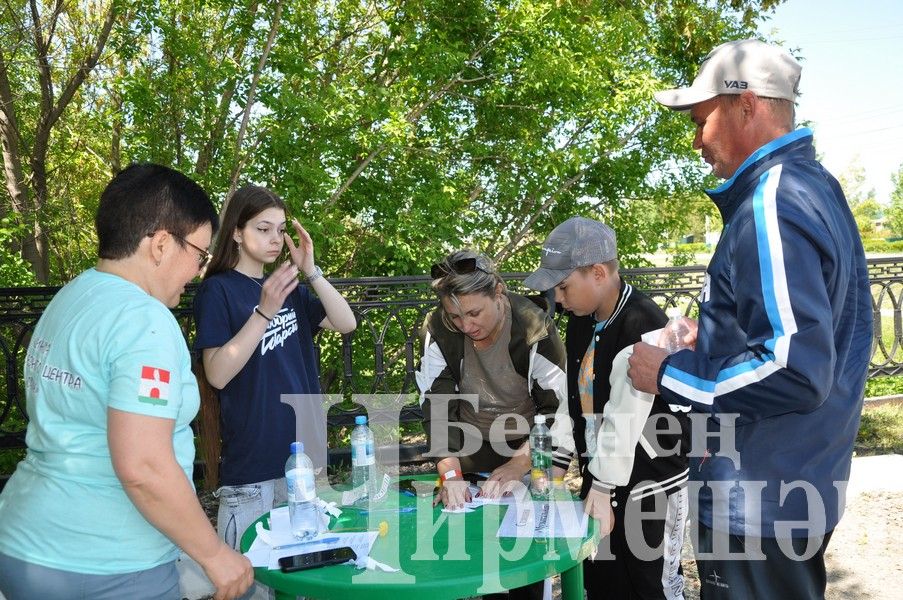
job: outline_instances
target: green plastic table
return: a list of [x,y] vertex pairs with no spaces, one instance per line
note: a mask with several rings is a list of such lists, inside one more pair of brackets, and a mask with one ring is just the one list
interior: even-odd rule
[[[330,522],[330,530],[376,531],[383,520],[389,525],[386,535],[376,539],[369,556],[375,560],[400,570],[396,573],[358,569],[351,565],[339,565],[289,573],[263,568],[255,568],[255,579],[275,589],[277,600],[301,595],[309,598],[344,600],[407,600],[448,600],[504,591],[560,574],[563,600],[583,599],[583,575],[582,562],[593,550],[599,538],[595,521],[590,518],[587,536],[581,539],[554,538],[550,539],[499,538],[495,535],[509,505],[486,505],[470,513],[448,514],[441,512],[441,507],[432,507],[432,497],[410,497],[391,490],[388,499],[368,515],[361,514],[361,509],[342,506],[343,514]],[[241,549],[246,552],[256,537],[255,525],[257,521],[269,522],[265,514],[249,527],[242,536]],[[338,499],[338,491],[320,489],[320,496],[327,500]],[[433,476],[416,476],[414,479],[435,480]],[[415,511],[399,512],[399,508],[416,507]]]

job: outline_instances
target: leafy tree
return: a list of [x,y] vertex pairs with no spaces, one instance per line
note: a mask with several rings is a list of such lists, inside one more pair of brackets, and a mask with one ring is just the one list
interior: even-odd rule
[[63,118],[71,103],[78,104],[87,78],[97,64],[109,37],[118,13],[118,4],[112,1],[85,4],[59,1],[48,4],[34,0],[4,4],[0,17],[0,134],[6,189],[10,201],[0,206],[0,217],[9,217],[25,235],[13,242],[12,252],[21,250],[22,257],[30,264],[38,281],[44,283],[50,280],[50,263],[47,215],[55,203],[52,198],[50,176],[54,166],[51,157],[51,146],[57,158],[64,158],[71,147]]
[[853,209],[853,215],[860,233],[863,237],[873,235],[876,233],[875,222],[883,215],[883,209],[879,203],[871,197],[857,204]]
[[901,164],[896,173],[892,174],[891,180],[892,184],[892,190],[890,196],[890,205],[887,211],[888,226],[896,236],[903,236],[903,164]]
[[866,201],[875,199],[875,189],[868,186],[865,170],[857,156],[851,163],[838,177],[838,180],[849,204],[853,208]]
[[838,178],[854,217],[861,235],[865,237],[875,234],[874,221],[882,215],[882,208],[875,198],[875,189],[868,186],[865,170],[857,157]]
[[100,188],[120,166],[134,160],[156,160],[190,173],[219,199],[225,199],[236,178],[262,183],[280,193],[314,236],[320,262],[331,275],[398,275],[423,273],[430,262],[454,247],[472,245],[498,258],[506,269],[530,268],[538,258],[537,243],[556,223],[575,213],[604,218],[618,230],[622,256],[629,265],[679,232],[695,229],[705,204],[698,192],[709,181],[692,146],[687,118],[661,109],[651,100],[654,89],[690,81],[703,55],[722,40],[753,34],[757,17],[778,3],[774,0],[641,0],[631,3],[608,0],[459,0],[339,0],[266,4],[251,0],[110,0],[88,6],[64,0],[48,3],[30,0],[3,8],[0,70],[6,197],[0,215],[12,218],[7,253],[22,253],[39,281],[66,279],[92,260],[91,216]]

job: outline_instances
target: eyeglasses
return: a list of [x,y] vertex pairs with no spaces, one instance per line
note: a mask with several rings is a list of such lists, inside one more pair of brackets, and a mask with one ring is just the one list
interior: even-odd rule
[[198,268],[202,269],[209,263],[212,258],[212,254],[192,243],[183,237],[170,232],[172,236],[188,245],[199,253],[198,260]]
[[444,261],[440,263],[433,264],[430,272],[432,279],[439,279],[453,273],[460,274],[468,274],[478,270],[488,273],[484,268],[480,267],[477,263],[477,258],[472,257],[458,259],[450,264]]

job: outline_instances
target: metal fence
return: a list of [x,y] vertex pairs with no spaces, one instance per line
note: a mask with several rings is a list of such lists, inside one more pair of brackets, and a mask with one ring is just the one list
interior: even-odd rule
[[[336,279],[331,281],[349,301],[359,321],[358,329],[350,335],[322,334],[317,339],[323,391],[328,394],[340,394],[347,400],[330,410],[328,421],[330,428],[351,424],[357,409],[352,400],[353,394],[395,394],[407,402],[401,416],[403,422],[419,420],[420,416],[414,392],[414,373],[420,353],[419,329],[425,314],[436,305],[427,276],[411,277]],[[23,448],[26,422],[22,366],[32,330],[48,303],[59,288],[0,288],[0,345],[5,375],[0,392],[0,449]],[[875,332],[870,376],[900,374],[903,370],[903,258],[868,260],[875,319]],[[663,307],[678,306],[688,315],[696,315],[698,294],[703,282],[705,268],[701,266],[625,269],[621,274],[636,287],[649,295]],[[180,305],[173,311],[189,343],[193,341],[194,326],[190,307],[194,289],[190,285]],[[509,288],[514,292],[524,291],[521,284],[525,273],[505,274]]]

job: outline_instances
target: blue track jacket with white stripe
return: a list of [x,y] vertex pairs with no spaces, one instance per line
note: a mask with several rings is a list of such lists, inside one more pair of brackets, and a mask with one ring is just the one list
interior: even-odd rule
[[694,412],[706,413],[707,438],[702,439],[701,419],[695,419],[690,464],[691,498],[698,489],[699,521],[715,530],[759,537],[810,537],[832,530],[841,516],[859,418],[872,338],[872,311],[866,262],[858,230],[839,184],[816,160],[810,129],[799,129],[770,142],[751,155],[721,187],[707,192],[720,210],[725,228],[707,270],[701,298],[696,351],[683,350],[667,358],[659,374],[660,393],[666,403],[690,405]]

